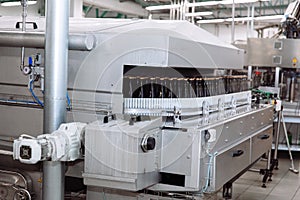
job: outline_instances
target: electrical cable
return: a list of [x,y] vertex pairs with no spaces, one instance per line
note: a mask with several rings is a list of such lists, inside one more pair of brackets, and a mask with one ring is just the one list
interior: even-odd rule
[[106,200],[106,196],[104,191],[102,192],[103,196],[103,199]]
[[40,106],[44,107],[44,103],[41,101],[40,100],[35,94],[33,90],[33,84],[34,80],[32,80],[31,79],[30,84],[29,90],[31,94],[34,99]]
[[67,110],[71,110],[72,109],[71,104],[71,100],[68,94],[68,93],[67,91],[66,96],[68,106]]
[[32,136],[27,134],[21,134],[19,138],[23,138],[22,139],[26,138],[30,139],[34,139],[36,138]]
[[205,185],[199,192],[195,193],[195,195],[203,195],[203,193],[207,192],[210,185],[211,173],[213,162],[214,159],[217,154],[218,156],[218,152],[216,152],[213,154],[212,154],[207,151],[207,154],[209,157],[208,165],[207,170],[207,175]]
[[[35,101],[35,102],[28,101],[16,100],[7,100],[5,101],[10,102],[15,103],[13,102],[20,103],[24,103],[33,104],[37,103],[41,106],[44,107],[44,103],[38,98],[34,92],[33,88],[33,84],[34,80],[31,80],[30,83],[29,90],[31,94]],[[71,100],[67,92],[66,95],[66,96],[68,107],[67,109],[70,110],[72,109],[71,104]],[[44,94],[44,91],[41,92]]]
[[206,183],[202,190],[202,193],[207,192],[210,182],[211,170],[213,162],[214,157],[219,153],[217,152],[213,153],[215,154],[208,154],[210,158],[209,160],[208,167],[207,176]]
[[24,103],[30,105],[36,105],[37,103],[33,101],[20,100],[12,99],[0,99],[0,104],[1,102],[6,103]]

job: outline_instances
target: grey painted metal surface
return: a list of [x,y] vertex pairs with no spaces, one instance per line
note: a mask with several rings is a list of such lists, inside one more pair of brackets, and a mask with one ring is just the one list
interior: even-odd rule
[[[108,187],[124,190],[137,191],[142,187],[147,187],[147,184],[152,185],[148,190],[175,192],[191,192],[200,191],[205,185],[208,178],[210,179],[210,184],[208,192],[218,191],[224,184],[246,168],[271,148],[272,138],[273,109],[270,105],[234,114],[226,119],[213,123],[201,126],[200,119],[196,117],[182,121],[181,128],[164,128],[167,124],[156,119],[148,121],[137,122],[133,125],[129,125],[128,121],[120,120],[114,121],[104,124],[99,121],[87,127],[86,132],[86,151],[84,176],[85,182],[88,186]],[[160,183],[156,173],[182,174],[185,178],[184,185],[180,186],[176,185]],[[156,138],[157,144],[154,150],[144,153],[139,146],[142,138],[146,133],[152,135]],[[208,130],[215,130],[215,139],[208,143],[205,138],[205,132]],[[207,170],[211,168],[212,177],[207,177]],[[241,151],[241,155],[233,156],[236,151]],[[161,127],[162,130],[156,130],[155,127]],[[110,154],[106,154],[107,150]]]
[[[86,158],[85,172],[84,176],[86,184],[124,189],[137,190],[156,184],[151,189],[161,191],[198,191],[205,180],[207,166],[202,163],[207,163],[208,157],[202,157],[203,130],[215,127],[218,135],[215,146],[215,150],[225,150],[239,144],[247,137],[254,136],[254,131],[259,132],[259,128],[266,125],[258,125],[256,130],[251,130],[251,126],[245,129],[243,125],[237,127],[239,118],[227,121],[230,128],[221,128],[224,122],[216,123],[221,115],[213,115],[209,118],[201,119],[195,116],[181,125],[165,130],[160,130],[161,124],[161,118],[153,118],[152,123],[147,121],[138,123],[131,127],[124,113],[123,102],[123,79],[126,74],[125,66],[136,66],[146,71],[140,76],[146,76],[150,74],[160,74],[166,68],[176,71],[171,67],[181,67],[187,69],[195,69],[202,75],[211,75],[214,69],[222,68],[229,69],[240,69],[243,64],[243,51],[221,41],[195,26],[183,21],[177,21],[113,20],[80,19],[70,22],[70,34],[93,35],[97,42],[96,47],[90,51],[70,51],[68,63],[68,86],[73,108],[72,112],[68,112],[68,121],[90,122],[103,119],[106,114],[117,114],[118,121],[89,127],[89,136],[86,141],[87,145]],[[25,98],[30,98],[30,94],[27,90],[27,78],[18,70],[19,52],[18,48],[12,47],[0,47],[1,70],[0,77],[0,97]],[[6,134],[17,136],[24,130],[35,135],[40,134],[42,121],[42,109],[1,105],[2,119],[7,115],[4,122],[14,121],[14,126],[10,126],[0,123]],[[61,113],[65,112],[66,84],[67,78],[65,72],[47,71],[57,67],[60,63],[46,63],[46,82],[55,86],[62,85],[53,92],[46,88],[45,112],[59,120],[53,121],[46,117],[44,122],[52,122],[45,127],[46,134],[57,128],[58,123],[64,120],[62,116],[57,116],[54,107],[50,113],[47,105],[54,106],[56,101],[60,102],[59,109]],[[177,135],[176,148],[166,148],[155,155],[150,152],[146,153],[141,152],[140,143],[143,135],[158,129],[157,137],[158,145],[165,145]],[[184,187],[157,183],[159,179],[159,170],[166,173],[170,172],[184,174],[186,181]],[[47,162],[48,167],[56,169],[49,171],[47,166],[44,172],[60,174],[62,167],[57,163]],[[6,22],[0,24],[0,30],[15,29],[10,24],[14,19],[7,20],[0,18]],[[236,109],[236,112],[249,112],[247,116],[254,115],[258,118],[260,111],[243,109]],[[68,172],[73,176],[81,177],[83,168],[79,167]],[[26,57],[37,52],[44,54],[43,49],[27,48]],[[39,26],[38,34],[45,32],[43,19],[36,19]],[[110,146],[107,140],[115,142],[128,152],[119,152],[117,146]],[[102,158],[116,170],[108,167],[95,158]],[[239,93],[240,97],[247,100],[247,92]],[[53,175],[54,180],[46,184],[58,183],[57,176]],[[235,113],[230,108],[224,114]],[[215,105],[217,101],[210,100],[207,102]],[[115,153],[107,154],[108,149],[112,151],[116,149]],[[240,136],[240,129],[244,129],[244,135]],[[68,57],[63,53],[55,52],[61,56]],[[25,119],[19,122],[24,116],[32,116]],[[205,120],[211,124],[202,125]],[[58,60],[47,57],[46,60]],[[36,93],[42,98],[42,93]],[[254,125],[258,120],[252,120]],[[95,194],[99,195],[97,187]],[[52,193],[50,199],[55,199]],[[49,99],[49,95],[56,98]],[[193,102],[186,100],[186,104]],[[141,154],[137,158],[135,153]],[[127,129],[129,134],[124,134]],[[181,156],[181,150],[185,150]],[[251,134],[247,135],[248,130]]]
[[[241,68],[243,61],[243,51],[223,42],[201,29],[185,21],[178,21],[174,22],[168,21],[125,20],[107,20],[85,19],[78,19],[70,22],[70,30],[71,34],[81,34],[94,35],[97,40],[97,44],[94,50],[89,53],[83,52],[71,52],[69,62],[69,72],[68,88],[74,89],[72,95],[74,99],[91,99],[95,102],[100,101],[105,104],[110,105],[114,104],[119,106],[111,106],[114,111],[119,113],[122,112],[122,105],[118,103],[122,92],[122,81],[124,65],[135,66],[172,67],[172,66],[201,69],[233,68],[234,69]],[[8,69],[2,69],[9,71],[8,76],[13,78],[4,77],[0,80],[7,83],[13,82],[17,84],[27,79],[17,71],[11,71]],[[7,65],[15,65],[12,57],[17,57],[14,52],[14,48],[3,48],[3,54],[0,55]],[[5,30],[13,30],[16,19],[0,18],[3,22],[0,25]],[[39,26],[38,32],[44,32],[44,20],[40,18],[34,19]],[[93,91],[101,91],[96,98]],[[27,49],[28,52],[34,52],[34,49]],[[109,97],[109,93],[113,94],[114,98]],[[110,74],[114,74],[113,78]],[[12,59],[7,61],[7,58]]]
[[245,63],[246,66],[250,65],[251,66],[275,67],[290,68],[300,68],[300,61],[299,63],[300,58],[298,53],[300,50],[300,40],[296,39],[277,39],[261,38],[257,39],[253,38],[249,38],[247,44],[247,59]]
[[[158,182],[159,176],[156,166],[156,151],[150,151],[147,153],[142,153],[142,149],[140,147],[140,140],[147,134],[157,139],[160,133],[159,127],[161,123],[159,118],[150,122],[142,122],[131,126],[127,121],[112,121],[111,123],[103,124],[99,121],[96,122],[87,127],[85,143],[86,148],[85,163],[85,168],[83,176],[85,179],[85,184],[105,187],[109,185],[114,188],[136,191],[141,190]],[[97,141],[97,145],[95,145],[95,141]]]
[[[135,66],[172,67],[172,66],[179,67],[202,69],[232,68],[233,69],[241,68],[243,61],[243,52],[235,47],[221,41],[207,32],[185,21],[171,21],[122,20],[77,19],[70,22],[70,34],[80,34],[95,35],[97,42],[95,49],[89,53],[85,52],[71,52],[69,62],[69,72],[68,88],[74,89],[72,95],[74,99],[92,99],[95,103],[101,99],[101,103],[109,105],[119,105],[111,107],[115,112],[122,113],[122,105],[118,103],[122,92],[122,81],[124,65]],[[13,82],[17,84],[27,79],[17,71],[11,71],[8,69],[2,69],[9,71],[8,76],[13,78],[3,77],[1,81],[9,83]],[[5,63],[9,65],[15,65],[12,57],[17,57],[14,52],[13,48],[3,48],[0,57],[3,57]],[[1,22],[0,29],[7,30],[14,30],[14,25],[17,19],[9,19],[5,18],[0,18]],[[44,20],[40,18],[34,18],[38,25],[38,32],[44,32]],[[96,98],[93,91],[101,91]],[[108,93],[112,93],[116,98],[109,97]],[[29,52],[34,52],[34,49],[28,49]],[[12,59],[6,62],[7,58]],[[31,55],[27,52],[27,56]],[[110,74],[114,74],[113,78]],[[85,91],[84,96],[82,91]]]
[[251,162],[253,162],[261,156],[261,152],[267,152],[270,148],[272,145],[272,139],[273,131],[273,127],[270,127],[263,132],[256,135],[251,139],[251,152],[252,150],[251,158]]
[[[44,133],[51,133],[56,130],[60,125],[62,123],[66,121],[66,96],[67,90],[68,68],[68,46],[69,24],[69,1],[51,0],[47,0],[47,7],[46,16],[47,23],[45,49],[45,75],[44,116]],[[64,199],[64,180],[65,164],[62,162],[44,161],[43,166],[43,200]]]
[[[110,50],[115,54],[118,52],[116,48],[118,47],[121,54],[126,48],[126,55],[119,56],[131,56],[138,52],[154,49],[167,53],[162,57],[165,61],[165,63],[157,62],[158,60],[151,61],[155,66],[166,66],[166,62],[170,64],[175,64],[176,60],[172,61],[171,54],[176,55],[187,61],[184,63],[187,68],[191,66],[198,68],[240,68],[243,62],[243,51],[229,44],[224,42],[200,28],[185,21],[167,21],[145,20],[115,20],[93,19],[74,19],[70,21],[70,34],[77,34],[94,35],[97,39],[97,47],[102,48],[103,50]],[[7,31],[17,31],[13,25],[19,20],[15,18],[6,18],[4,17],[0,19],[1,22],[0,29]],[[43,18],[32,18],[38,25],[38,29],[27,34],[39,34],[45,32],[45,22]],[[138,60],[131,58],[126,60],[128,64],[150,65],[151,62],[142,62],[146,55],[141,53]],[[225,51],[230,58],[235,57],[235,59],[227,59],[222,62],[220,61],[225,57],[215,53],[222,53]],[[181,49],[176,48],[178,42],[182,42]],[[161,45],[157,42],[164,42]],[[209,65],[202,65],[203,62]],[[149,40],[153,42],[153,44],[149,43]],[[40,38],[37,38],[40,44]],[[130,41],[135,41],[134,43]]]
[[2,135],[6,135],[15,138],[22,134],[26,134],[37,135],[41,133],[42,133],[43,123],[42,116],[43,118],[43,110],[34,108],[18,107],[1,105],[0,108],[0,112],[2,113],[6,113],[5,115],[1,115],[0,117],[1,123],[1,129],[0,134]]
[[[241,172],[244,169],[251,164],[250,161],[250,139],[247,139],[247,140],[237,145],[236,145],[227,151],[215,157],[214,180],[214,186],[216,189],[222,187],[224,183],[225,183],[235,177],[237,172]],[[232,155],[233,153],[238,150],[243,152],[242,156],[234,157]],[[226,166],[226,169],[224,169],[224,166]]]

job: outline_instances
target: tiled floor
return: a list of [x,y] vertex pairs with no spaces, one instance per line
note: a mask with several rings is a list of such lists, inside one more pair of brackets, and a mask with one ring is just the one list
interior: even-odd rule
[[[279,170],[274,170],[273,173],[272,181],[267,183],[267,188],[262,188],[262,176],[255,172],[248,171],[233,184],[233,199],[236,200],[300,200],[300,175],[289,171],[290,165],[290,160],[287,158],[279,158]],[[258,169],[262,168],[266,165],[265,161],[260,161],[253,167]],[[299,156],[294,161],[296,170],[299,170]],[[217,198],[216,196],[214,199],[223,199],[220,191]]]

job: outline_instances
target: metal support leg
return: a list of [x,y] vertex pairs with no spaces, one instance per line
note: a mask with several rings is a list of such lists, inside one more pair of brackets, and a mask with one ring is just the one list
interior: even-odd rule
[[292,155],[289,141],[287,131],[285,122],[282,110],[283,110],[282,108],[281,111],[278,112],[278,124],[276,134],[275,146],[274,157],[272,161],[271,170],[276,169],[278,169],[278,149],[279,139],[280,129],[280,125],[282,122],[284,132],[287,145],[290,159],[291,163],[291,167],[289,170],[297,174],[299,173],[299,171],[295,169],[294,164],[293,157]]
[[267,168],[269,172],[268,181],[272,181],[273,169],[271,169],[271,164],[272,158],[271,157],[272,153],[270,149],[268,152],[268,155]]
[[278,114],[278,121],[276,135],[275,144],[274,157],[272,161],[271,170],[276,169],[274,170],[278,170],[278,153],[279,137],[280,131],[281,115],[281,111],[279,111]]
[[263,176],[263,180],[262,183],[263,181],[262,187],[265,188],[266,188],[266,184],[267,180],[270,181],[272,181],[271,176],[272,178],[271,163],[271,150],[269,150],[268,153],[267,165],[266,169],[261,170],[261,174],[265,175]]
[[290,145],[287,132],[286,125],[284,119],[283,112],[281,111],[280,110],[281,114],[282,121],[285,137],[288,149],[290,159],[291,163],[291,168],[288,169],[294,173],[298,174],[299,172],[299,171],[295,169],[294,164],[293,157],[291,151]]
[[227,199],[225,200],[229,199],[232,199],[232,188],[233,188],[232,186],[232,182],[227,182],[227,183],[223,185],[223,198]]

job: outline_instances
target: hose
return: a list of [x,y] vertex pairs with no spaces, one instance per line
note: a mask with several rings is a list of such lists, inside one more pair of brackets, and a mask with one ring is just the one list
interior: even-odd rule
[[209,160],[208,166],[207,175],[206,183],[202,190],[202,193],[207,192],[210,182],[211,170],[214,157],[219,153],[215,152],[214,154],[209,154],[210,159]]
[[71,105],[71,101],[69,96],[67,91],[66,95],[67,103],[68,107],[67,110],[71,110],[72,109]]
[[34,99],[40,106],[44,107],[44,103],[41,101],[40,100],[35,94],[33,90],[33,84],[34,80],[32,80],[31,79],[30,84],[29,90],[31,94]]

